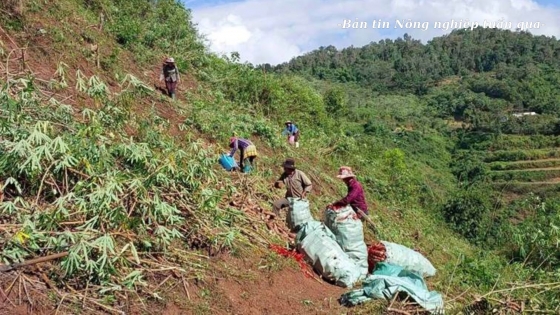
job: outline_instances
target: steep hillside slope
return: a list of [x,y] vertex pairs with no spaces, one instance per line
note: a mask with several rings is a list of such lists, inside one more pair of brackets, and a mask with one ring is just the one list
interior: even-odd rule
[[[547,283],[550,273],[540,267],[508,262],[507,255],[471,244],[446,226],[441,210],[457,183],[450,170],[452,139],[441,136],[448,130],[443,119],[430,119],[430,110],[414,96],[385,96],[351,114],[367,118],[365,129],[350,119],[340,119],[338,113],[348,107],[334,90],[328,98],[304,78],[263,73],[237,61],[235,54],[222,58],[206,52],[192,24],[189,12],[173,0],[67,0],[53,1],[25,0],[0,3],[0,177],[2,192],[0,210],[0,257],[5,265],[63,252],[67,255],[47,262],[0,273],[0,308],[13,313],[158,314],[255,314],[334,313],[349,312],[335,301],[345,290],[304,275],[295,263],[275,253],[269,245],[286,245],[290,240],[281,218],[270,222],[270,203],[283,194],[270,188],[279,173],[282,160],[294,156],[299,167],[310,175],[315,187],[310,199],[315,217],[320,218],[323,207],[346,192],[335,176],[339,164],[351,165],[365,185],[380,236],[366,228],[367,241],[379,238],[403,244],[424,253],[439,271],[429,282],[430,287],[444,294],[449,311],[471,304],[479,293],[498,301],[506,297],[519,302],[530,296],[543,296],[525,303],[527,308],[553,310],[557,305],[556,285]],[[260,153],[256,172],[247,175],[224,172],[216,162],[232,132],[254,139]],[[183,74],[178,102],[172,102],[158,90],[159,65],[166,55],[174,56]],[[294,151],[279,134],[284,119],[294,119],[302,129],[302,147]],[[355,307],[351,313],[381,313],[388,305],[384,300]],[[540,255],[548,255],[549,244],[542,243]],[[497,308],[508,309],[511,305],[497,303]],[[396,101],[407,106],[390,108]]]

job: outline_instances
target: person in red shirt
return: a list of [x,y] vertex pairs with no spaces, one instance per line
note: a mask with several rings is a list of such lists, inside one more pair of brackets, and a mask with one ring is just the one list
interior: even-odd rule
[[361,210],[364,214],[368,215],[368,206],[365,199],[365,194],[362,186],[356,178],[356,177],[353,173],[351,168],[346,166],[342,166],[339,170],[337,177],[343,180],[347,186],[348,190],[347,195],[343,198],[329,205],[329,207],[336,207],[334,208],[344,207],[350,205],[357,214],[359,218],[363,218],[359,210]]

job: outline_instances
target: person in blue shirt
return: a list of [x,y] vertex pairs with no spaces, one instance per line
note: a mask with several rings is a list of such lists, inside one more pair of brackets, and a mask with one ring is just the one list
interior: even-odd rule
[[299,130],[295,124],[294,124],[290,121],[286,121],[285,123],[286,127],[282,133],[282,135],[294,136],[294,139],[296,148],[299,147]]

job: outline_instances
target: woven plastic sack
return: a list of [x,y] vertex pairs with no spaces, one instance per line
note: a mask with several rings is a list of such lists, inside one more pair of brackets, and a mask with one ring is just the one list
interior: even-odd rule
[[400,293],[405,293],[425,309],[433,314],[444,314],[444,305],[442,295],[435,291],[429,291],[424,279],[417,274],[413,272],[405,270],[400,266],[380,262],[373,273],[362,282],[362,288],[345,293],[341,296],[340,303],[346,306],[352,306],[363,303],[372,299],[381,299],[392,300],[395,295],[400,295]]
[[[352,288],[355,283],[363,278],[358,267],[339,246],[337,242],[333,239],[332,234],[324,224],[316,221],[305,223],[300,230],[297,248],[299,252],[305,255],[305,258],[314,268],[318,272],[328,281],[332,281],[338,286]],[[301,238],[304,233],[305,237]]]
[[386,249],[386,260],[383,262],[400,266],[404,269],[415,273],[421,276],[426,277],[434,276],[436,274],[436,270],[428,259],[427,259],[421,254],[409,248],[402,245],[384,241],[381,241]]
[[323,232],[331,239],[336,241],[336,237],[335,236],[329,228],[325,229],[325,225],[321,222],[320,221],[312,220],[302,225],[296,235],[295,240],[295,244],[297,245],[301,243],[307,236],[317,229],[324,229],[324,231]]
[[314,221],[310,211],[309,205],[309,201],[307,199],[293,198],[287,198],[289,202],[289,208],[288,213],[286,217],[286,221],[288,228],[292,231],[297,231],[301,225],[310,221]]
[[367,246],[364,240],[363,225],[350,205],[345,207],[336,209],[327,208],[325,212],[325,225],[332,231],[336,238],[337,243],[341,246],[342,249],[358,265],[363,276],[368,275],[368,257]]

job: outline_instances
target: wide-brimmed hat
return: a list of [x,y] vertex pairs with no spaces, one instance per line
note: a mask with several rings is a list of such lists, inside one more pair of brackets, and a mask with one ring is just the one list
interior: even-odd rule
[[285,122],[285,124],[291,124],[292,122],[288,120],[288,121]]
[[297,168],[296,167],[295,164],[295,160],[291,158],[287,158],[282,165],[282,167],[293,169]]
[[165,62],[168,63],[174,63],[175,62],[174,58],[170,57],[166,59]]
[[339,168],[339,172],[338,173],[337,178],[343,179],[352,177],[356,177],[353,173],[351,168],[347,166],[343,166]]

